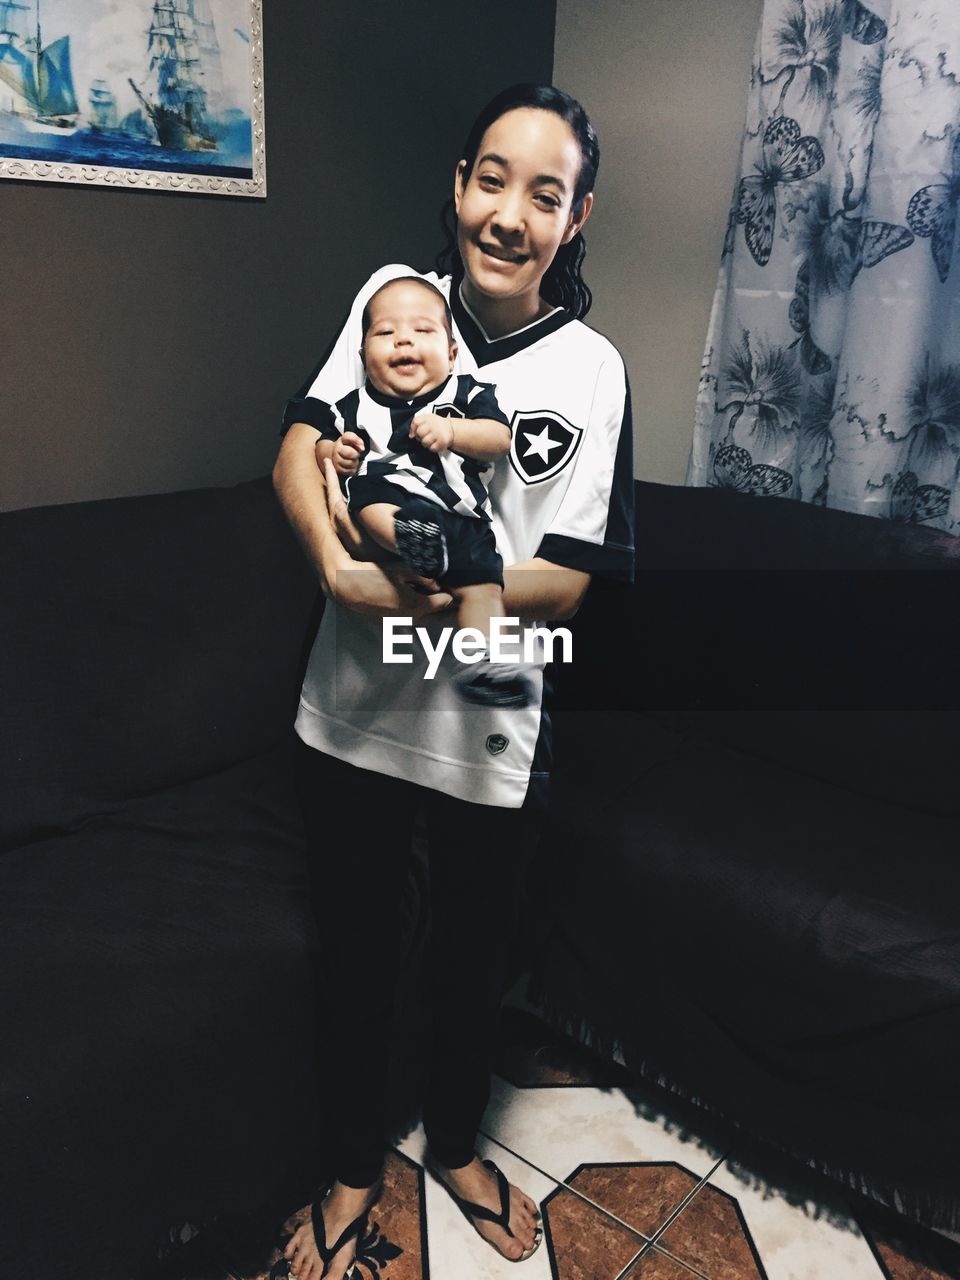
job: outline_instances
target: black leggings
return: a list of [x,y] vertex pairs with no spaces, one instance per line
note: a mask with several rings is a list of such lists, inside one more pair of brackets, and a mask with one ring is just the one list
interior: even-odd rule
[[473,1159],[476,1134],[488,1100],[499,1011],[527,868],[536,849],[546,802],[546,785],[532,781],[523,808],[509,809],[469,803],[391,776],[362,770],[310,748],[298,740],[297,785],[306,828],[311,891],[320,936],[319,1027],[326,1095],[323,1105],[335,1174],[344,1185],[366,1188],[378,1179],[383,1162],[387,1060],[400,915],[414,823],[419,809],[425,813],[428,831],[432,929],[429,962],[433,1052],[423,1111],[424,1127],[433,1156],[445,1167],[460,1168]]

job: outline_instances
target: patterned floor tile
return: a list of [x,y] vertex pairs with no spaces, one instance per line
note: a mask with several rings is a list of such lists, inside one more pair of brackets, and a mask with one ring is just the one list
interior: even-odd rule
[[701,1189],[675,1220],[658,1238],[658,1244],[714,1280],[766,1280],[766,1272],[736,1199],[714,1186],[709,1185]]
[[565,1181],[566,1185],[631,1228],[643,1238],[641,1244],[652,1239],[658,1229],[700,1182],[694,1175],[676,1164],[588,1164],[574,1171]]
[[590,1087],[519,1089],[496,1077],[483,1126],[484,1134],[510,1148],[558,1182],[566,1181],[572,1171],[584,1165],[636,1167],[629,1177],[638,1180],[626,1206],[625,1221],[641,1234],[649,1235],[678,1207],[687,1191],[710,1172],[716,1160],[693,1141],[666,1131],[662,1125],[638,1115],[633,1103],[620,1090]]
[[623,1272],[637,1255],[643,1243],[634,1232],[585,1201],[567,1187],[557,1187],[543,1202],[544,1231],[554,1280],[613,1280]]
[[960,1275],[960,1243],[906,1224],[899,1224],[887,1215],[880,1217],[868,1213],[858,1216],[859,1225],[876,1258],[882,1275],[888,1280],[957,1280]]
[[[392,1149],[385,1160],[383,1192],[370,1216],[368,1229],[360,1245],[353,1273],[355,1280],[418,1280],[428,1280],[429,1272],[426,1257],[426,1224],[423,1170],[403,1152]],[[256,1276],[255,1280],[274,1280],[287,1274],[281,1251],[277,1249],[271,1259],[269,1268]],[[292,1234],[310,1216],[310,1206],[304,1206],[289,1218],[284,1228]]]
[[835,1280],[883,1280],[875,1256],[853,1219],[819,1213],[817,1205],[809,1204],[806,1212],[771,1188],[745,1185],[724,1165],[713,1174],[708,1185],[701,1189],[657,1240],[668,1252],[714,1280]]
[[628,1270],[622,1280],[703,1280],[701,1273],[697,1272],[673,1257],[657,1249],[653,1248],[644,1253],[634,1266]]

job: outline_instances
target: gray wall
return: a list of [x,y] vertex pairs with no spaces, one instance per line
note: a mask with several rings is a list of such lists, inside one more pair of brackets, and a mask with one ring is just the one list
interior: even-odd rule
[[438,209],[450,191],[459,148],[475,112],[499,88],[518,79],[551,79],[555,0],[431,0],[310,3],[306,0],[264,0],[267,200],[260,201],[10,182],[0,183],[0,212],[5,252],[0,255],[0,290],[3,306],[0,508],[18,507],[230,483],[268,472],[276,452],[279,413],[285,398],[296,390],[336,329],[352,293],[370,269],[398,257],[426,267],[439,246]]
[[554,82],[581,98],[598,127],[602,149],[597,205],[588,231],[585,276],[597,299],[589,319],[622,349],[631,379],[636,427],[636,472],[642,479],[681,484],[690,444],[699,370],[732,191],[745,108],[752,48],[760,17],[760,0],[558,0]]

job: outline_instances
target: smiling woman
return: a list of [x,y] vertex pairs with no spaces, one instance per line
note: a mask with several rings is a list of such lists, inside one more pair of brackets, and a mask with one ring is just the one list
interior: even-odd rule
[[[457,669],[446,652],[428,680],[424,653],[408,664],[384,664],[380,621],[385,615],[427,620],[447,609],[451,597],[411,590],[409,570],[353,558],[338,536],[362,556],[330,458],[322,476],[314,456],[333,442],[329,407],[366,394],[361,356],[364,320],[398,319],[365,309],[384,284],[415,273],[396,263],[377,272],[360,291],[331,353],[286,410],[286,438],[274,472],[277,490],[330,599],[304,677],[297,723],[301,796],[324,967],[319,1018],[334,1038],[323,1081],[336,1181],[286,1249],[297,1280],[342,1280],[379,1189],[384,1145],[384,1079],[393,991],[384,979],[396,960],[398,914],[414,821],[422,810],[429,835],[432,934],[431,981],[433,1055],[423,1108],[431,1168],[475,1228],[505,1257],[519,1261],[539,1244],[536,1204],[473,1150],[487,1098],[499,1007],[528,868],[536,848],[547,800],[550,730],[542,655],[529,668],[530,697],[517,705],[466,703],[457,694]],[[584,223],[591,212],[600,146],[581,104],[553,86],[518,85],[497,96],[480,114],[458,159],[440,273],[419,277],[448,299],[456,348],[454,381],[498,407],[510,433],[509,453],[485,479],[497,552],[504,560],[503,612],[528,624],[573,616],[594,574],[629,581],[633,570],[632,465],[629,395],[621,356],[603,336],[581,323],[591,299],[581,275]],[[417,427],[422,397],[409,391],[389,405],[397,433]],[[461,421],[455,412],[440,456],[459,453]],[[364,941],[358,947],[351,905],[363,901]],[[463,470],[483,455],[463,448]]]
[[[591,295],[580,274],[585,251],[581,230],[591,211],[600,155],[598,137],[580,104],[549,86],[525,86],[526,94],[509,90],[493,100],[477,119],[464,145],[464,156],[457,168],[454,198],[444,210],[449,243],[438,259],[438,268],[464,278],[464,291],[473,308],[487,311],[487,321],[496,329],[500,323],[508,323],[506,312],[516,310],[508,319],[523,324],[543,313],[543,306],[562,306],[581,317],[590,309]],[[497,307],[484,307],[482,279],[491,283],[490,299],[525,298],[523,304],[497,315]],[[496,278],[495,260],[512,262],[517,269],[513,280]],[[533,263],[538,269],[522,271]]]
[[541,280],[561,246],[571,243],[591,212],[593,197],[589,190],[573,200],[581,171],[579,143],[563,120],[551,113],[526,107],[497,120],[484,134],[484,152],[472,167],[465,158],[458,167],[455,200],[458,223],[458,245],[465,272],[464,298],[491,337],[512,331],[553,309],[540,292]]

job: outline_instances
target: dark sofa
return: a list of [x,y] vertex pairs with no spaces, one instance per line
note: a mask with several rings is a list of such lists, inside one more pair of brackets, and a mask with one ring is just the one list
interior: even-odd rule
[[[638,486],[638,583],[632,591],[593,590],[577,622],[575,666],[561,673],[556,787],[531,964],[543,1007],[623,1050],[635,1070],[664,1078],[737,1122],[839,1176],[850,1171],[934,1225],[958,1225],[953,1163],[960,1123],[953,1057],[959,1040],[956,735],[957,542],[929,531],[729,493]],[[289,763],[290,731],[307,635],[318,614],[316,585],[265,480],[237,487],[8,513],[0,517],[0,581],[3,585],[0,802],[0,1273],[112,1280],[146,1277],[176,1225],[298,1204],[319,1151],[310,1006],[314,947]],[[425,909],[415,864],[407,899],[406,1027],[416,1026],[416,960]],[[394,1074],[415,1092],[414,1060]]]
[[713,489],[637,486],[637,585],[626,595],[594,589],[575,623],[575,664],[562,673],[551,830],[538,893],[545,936],[534,954],[531,993],[543,1009],[608,1051],[618,1047],[635,1074],[719,1119],[717,1132],[736,1149],[773,1144],[845,1186],[883,1200],[929,1226],[960,1231],[960,726],[956,651],[960,625],[960,540],[925,528]]
[[156,1259],[171,1227],[250,1207],[279,1187],[317,1131],[311,1075],[312,1028],[301,1024],[312,994],[308,957],[313,927],[304,906],[301,836],[286,758],[302,643],[317,590],[266,481],[239,487],[12,512],[0,517],[0,573],[4,602],[0,758],[0,1013],[4,1030],[0,1067],[0,1276],[39,1273],[103,1280],[141,1276]]

